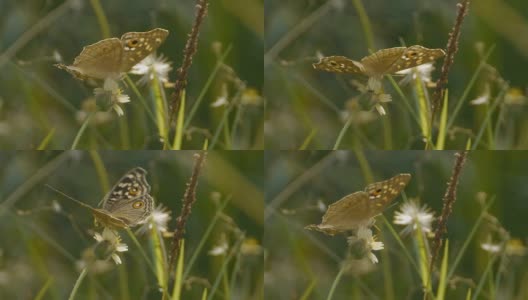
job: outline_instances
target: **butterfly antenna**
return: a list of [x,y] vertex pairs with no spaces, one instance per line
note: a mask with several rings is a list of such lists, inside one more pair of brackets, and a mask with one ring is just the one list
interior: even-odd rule
[[45,184],[47,187],[61,195],[77,203],[82,206],[87,208],[92,209],[92,207],[70,196],[57,189],[52,186],[48,184]]

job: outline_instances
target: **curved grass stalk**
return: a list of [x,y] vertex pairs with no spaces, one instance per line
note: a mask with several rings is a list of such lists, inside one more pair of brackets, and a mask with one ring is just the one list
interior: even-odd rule
[[75,137],[71,147],[70,150],[74,150],[76,149],[80,139],[86,128],[88,124],[92,118],[95,114],[95,112],[91,112],[86,118],[82,125],[81,126]]
[[69,295],[68,300],[72,300],[76,298],[75,297],[81,284],[83,281],[87,273],[87,269],[85,268],[84,268],[79,275],[72,290]]

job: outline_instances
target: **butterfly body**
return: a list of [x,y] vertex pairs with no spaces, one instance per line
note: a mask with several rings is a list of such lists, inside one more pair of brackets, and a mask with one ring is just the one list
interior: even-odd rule
[[108,38],[84,47],[80,54],[75,58],[72,65],[57,64],[56,66],[71,73],[76,78],[83,80],[90,78],[95,79],[118,78],[123,73],[128,72],[131,68],[157,49],[166,38],[168,34],[167,30],[161,28],[157,28],[150,31],[144,32],[129,32],[124,34],[120,39],[116,38]]
[[445,55],[445,52],[441,49],[431,49],[418,45],[407,47],[398,47],[383,49],[376,52],[363,58],[359,62],[342,56],[332,56],[324,57],[318,62],[313,64],[314,69],[330,72],[339,73],[358,74],[370,77],[381,77],[388,74],[393,74],[399,71],[407,69],[431,62]]
[[361,226],[366,226],[370,221],[370,219],[381,213],[390,202],[398,196],[408,183],[412,175],[403,173],[405,174],[399,174],[387,180],[371,184],[366,187],[364,191],[359,191],[346,196],[330,205],[324,215],[320,224],[307,226],[307,229],[314,229],[330,235],[355,229]]

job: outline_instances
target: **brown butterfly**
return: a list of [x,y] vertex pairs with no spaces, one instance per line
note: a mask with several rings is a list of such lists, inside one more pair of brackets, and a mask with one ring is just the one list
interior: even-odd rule
[[371,218],[381,213],[389,203],[397,197],[405,187],[411,179],[411,175],[403,173],[384,181],[373,183],[367,186],[364,191],[359,191],[346,196],[334,203],[330,205],[324,215],[320,224],[314,224],[306,226],[305,229],[317,230],[329,235],[356,229],[360,226],[369,224]]
[[104,79],[110,77],[117,78],[122,73],[128,72],[131,68],[157,49],[161,45],[168,35],[169,31],[161,28],[157,28],[146,32],[129,32],[124,34],[120,39],[116,38],[108,38],[83,48],[82,52],[75,58],[73,64],[68,66],[61,64],[54,65],[59,68],[66,70],[78,79],[84,80],[89,78],[98,79]]
[[96,221],[96,223],[110,228],[124,228],[133,227],[144,222],[151,214],[154,200],[150,194],[150,186],[146,179],[147,172],[140,167],[136,167],[125,174],[110,190],[106,195],[101,202],[101,208],[95,208],[75,199],[67,197],[91,211]]
[[399,71],[418,66],[433,61],[445,55],[445,52],[441,49],[429,49],[419,45],[407,47],[397,47],[380,50],[366,57],[362,58],[360,62],[352,60],[343,56],[333,56],[323,57],[319,62],[312,64],[315,69],[329,72],[340,73],[359,74],[371,77],[380,77],[387,74],[393,74]]

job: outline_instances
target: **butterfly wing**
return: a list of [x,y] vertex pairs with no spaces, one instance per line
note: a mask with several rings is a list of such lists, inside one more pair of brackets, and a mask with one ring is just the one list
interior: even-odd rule
[[157,49],[164,41],[168,35],[169,31],[161,28],[157,28],[150,31],[144,32],[130,32],[126,33],[121,37],[121,41],[123,50],[123,55],[121,60],[120,69],[121,72],[127,72],[135,65]]
[[338,231],[352,230],[365,220],[364,216],[367,212],[369,199],[368,194],[362,191],[359,191],[346,196],[329,206],[322,219],[322,221],[319,227],[324,228],[329,228]]
[[112,209],[109,213],[112,217],[121,221],[128,227],[132,227],[141,223],[145,221],[149,216],[151,214],[154,200],[149,194],[147,194],[135,198],[124,200],[119,201],[114,205]]
[[381,213],[390,202],[398,196],[408,183],[411,178],[410,174],[402,173],[404,174],[399,174],[387,180],[370,184],[365,188],[365,192],[368,196],[368,210],[367,217],[370,218],[375,216]]
[[432,62],[441,57],[445,56],[445,52],[441,49],[431,49],[418,45],[417,45],[406,48],[406,49],[399,58],[394,61],[394,62],[386,72],[387,74],[391,74],[403,70],[411,68],[427,63]]
[[146,179],[147,172],[142,168],[136,167],[125,174],[113,187],[102,200],[102,209],[113,215],[113,216],[124,220],[131,226],[144,220],[151,213],[153,204],[153,199],[150,195],[150,186]]
[[319,62],[313,64],[314,69],[320,70],[328,72],[339,73],[363,74],[363,67],[361,63],[352,60],[346,57],[342,56],[329,56],[321,58]]
[[365,73],[370,77],[379,77],[383,75],[387,74],[394,62],[400,58],[407,48],[405,47],[395,47],[393,48],[383,49],[375,52],[372,54],[363,58],[361,62],[365,69]]
[[89,77],[99,79],[103,79],[109,76],[119,75],[119,66],[122,55],[122,50],[121,41],[116,38],[108,38],[100,41],[94,44],[84,47],[80,54],[75,58],[73,64],[70,66],[66,66],[70,72],[79,74],[85,77]]

